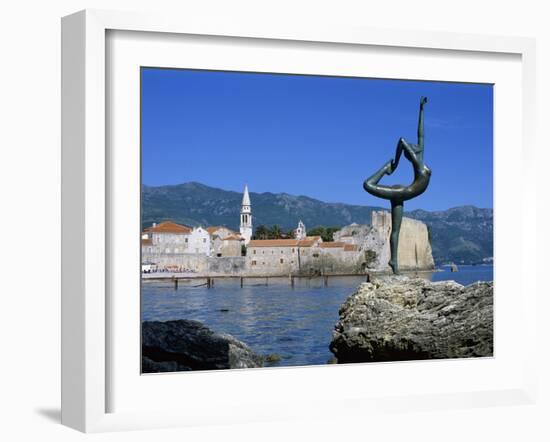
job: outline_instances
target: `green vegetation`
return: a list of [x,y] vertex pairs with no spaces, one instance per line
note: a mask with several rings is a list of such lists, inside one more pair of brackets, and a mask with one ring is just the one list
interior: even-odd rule
[[333,237],[333,233],[341,229],[339,227],[333,226],[329,227],[321,226],[317,226],[307,231],[308,236],[321,236],[324,242],[330,242],[334,241]]
[[290,230],[285,233],[282,228],[278,225],[273,225],[271,228],[264,225],[260,225],[256,228],[252,239],[258,240],[275,239],[287,239],[294,238],[294,230]]

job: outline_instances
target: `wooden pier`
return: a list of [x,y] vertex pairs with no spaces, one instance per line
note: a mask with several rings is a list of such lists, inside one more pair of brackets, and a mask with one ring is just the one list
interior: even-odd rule
[[180,282],[196,282],[199,284],[186,285],[193,288],[201,287],[214,288],[216,279],[224,280],[225,279],[239,279],[240,287],[242,288],[248,285],[261,285],[268,286],[270,279],[280,280],[286,278],[290,287],[294,288],[296,283],[296,279],[309,282],[313,280],[322,280],[323,286],[328,287],[330,278],[339,277],[361,277],[365,278],[365,282],[370,282],[371,278],[369,274],[357,275],[359,274],[327,274],[305,275],[296,275],[290,274],[286,276],[252,275],[244,276],[178,276],[173,274],[164,276],[149,276],[141,280],[146,281],[173,281],[175,291],[180,287]]

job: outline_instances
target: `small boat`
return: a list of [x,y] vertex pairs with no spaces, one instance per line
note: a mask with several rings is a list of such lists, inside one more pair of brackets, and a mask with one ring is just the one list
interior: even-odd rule
[[453,272],[458,272],[458,266],[456,264],[452,263],[450,265],[450,271]]

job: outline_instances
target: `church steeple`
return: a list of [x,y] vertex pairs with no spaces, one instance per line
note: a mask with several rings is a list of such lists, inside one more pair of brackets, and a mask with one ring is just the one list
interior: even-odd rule
[[301,240],[305,239],[307,235],[306,230],[306,228],[303,222],[300,220],[297,228],[295,231],[295,238],[299,240]]
[[252,225],[251,204],[247,185],[245,185],[241,206],[240,221],[240,232],[245,241],[245,245],[248,244],[252,236]]

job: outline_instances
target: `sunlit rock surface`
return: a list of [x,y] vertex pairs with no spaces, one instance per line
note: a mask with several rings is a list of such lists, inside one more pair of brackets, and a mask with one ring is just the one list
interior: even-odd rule
[[340,318],[335,327],[330,348],[340,363],[478,357],[493,355],[493,282],[478,282],[465,287],[453,281],[432,282],[422,279],[403,276],[390,276],[376,279],[372,282],[361,284],[355,293],[351,295],[341,307],[339,312]]

